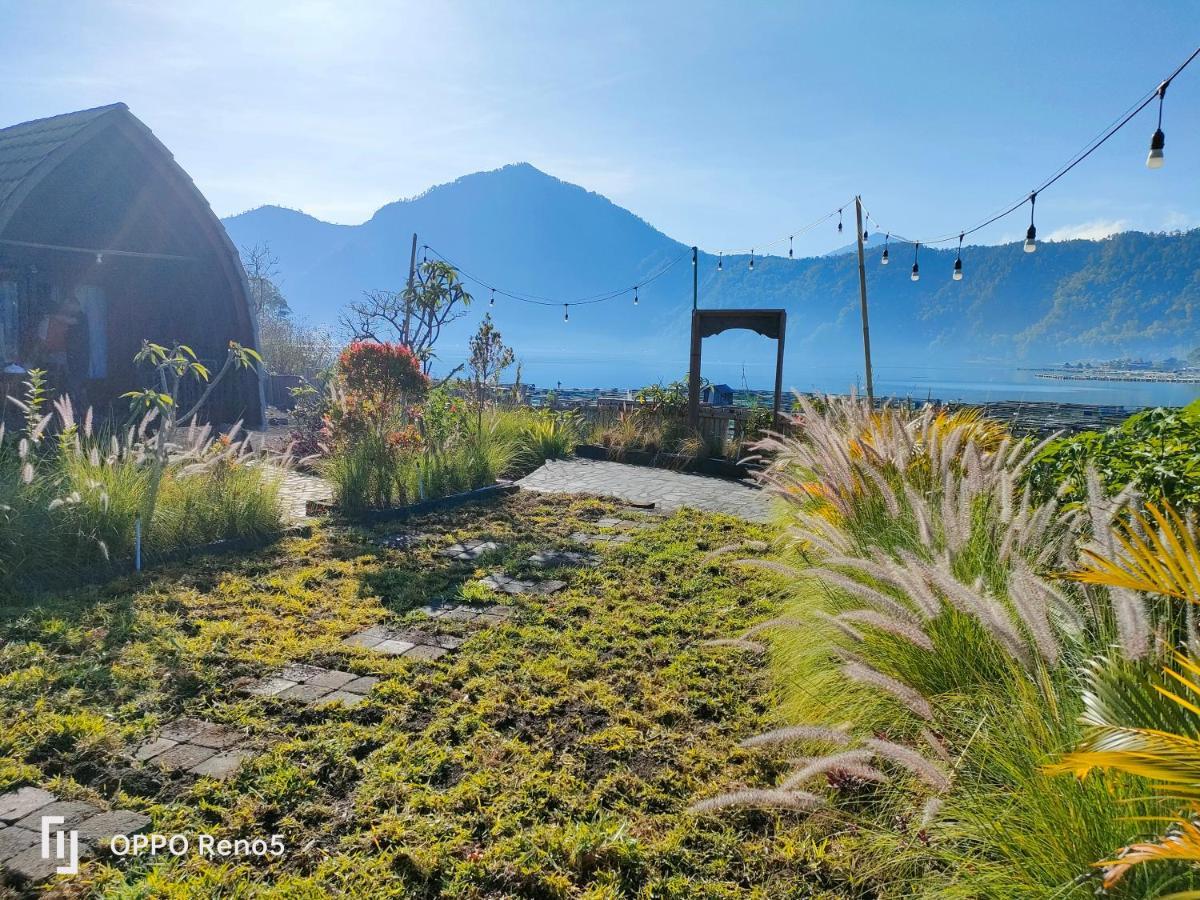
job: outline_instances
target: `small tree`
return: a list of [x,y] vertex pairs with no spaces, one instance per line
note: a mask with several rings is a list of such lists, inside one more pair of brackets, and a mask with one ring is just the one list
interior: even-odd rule
[[256,316],[260,320],[267,316],[283,318],[290,314],[290,309],[284,296],[277,283],[279,273],[278,260],[271,251],[269,244],[264,243],[241,248],[242,259],[248,283],[250,299]]
[[[434,348],[444,327],[464,315],[472,299],[459,278],[457,270],[445,262],[435,260],[421,263],[415,274],[413,287],[400,292],[381,290],[364,292],[363,299],[350,304],[349,312],[341,317],[341,324],[353,340],[385,343],[393,340],[411,349],[421,363],[423,372],[429,374],[436,356]],[[461,364],[448,375],[447,379],[462,369]]]
[[470,340],[470,349],[469,366],[476,396],[478,430],[482,432],[482,415],[487,388],[498,384],[500,374],[515,362],[512,349],[504,345],[500,332],[495,328],[489,313],[485,315],[476,333]]

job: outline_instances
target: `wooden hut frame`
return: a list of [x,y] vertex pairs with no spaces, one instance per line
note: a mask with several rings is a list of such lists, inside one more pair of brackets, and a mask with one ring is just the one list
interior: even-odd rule
[[688,420],[690,428],[699,428],[701,352],[703,338],[713,336],[728,330],[739,329],[751,330],[763,336],[777,341],[777,353],[773,407],[773,415],[776,420],[781,408],[786,311],[782,309],[693,309],[691,324],[691,340],[689,374]]

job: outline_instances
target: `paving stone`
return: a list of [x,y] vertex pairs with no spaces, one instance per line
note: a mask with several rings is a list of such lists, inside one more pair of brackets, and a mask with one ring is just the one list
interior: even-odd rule
[[427,533],[400,533],[383,537],[378,540],[379,544],[390,549],[407,550],[434,539],[435,535]]
[[[4,863],[7,873],[22,881],[41,882],[54,876],[58,867],[66,865],[68,861],[54,857],[43,858],[39,834],[37,843],[12,857]],[[85,843],[78,847],[78,858],[83,859],[91,855],[90,849]]]
[[182,743],[152,758],[150,762],[162,768],[170,770],[189,770],[217,753],[216,749],[186,743]]
[[202,728],[189,739],[189,743],[218,750],[223,750],[243,741],[245,737],[245,733],[235,727],[212,723],[204,722]]
[[499,550],[501,545],[493,541],[478,539],[473,539],[461,543],[453,544],[438,551],[438,555],[461,561],[473,561],[489,552]]
[[215,754],[188,770],[194,775],[224,780],[231,776],[245,760],[249,759],[251,755],[247,751],[233,750],[227,750]]
[[306,683],[300,683],[278,695],[280,699],[297,700],[306,703],[311,703],[323,697],[335,689]]
[[0,864],[29,847],[40,842],[40,832],[13,826],[0,828]]
[[434,660],[449,652],[443,648],[425,645],[413,645],[404,655],[404,659],[413,659]]
[[593,565],[598,562],[598,558],[592,554],[561,550],[547,550],[535,553],[528,558],[528,563],[542,568]]
[[613,517],[602,517],[594,523],[599,527],[604,528],[615,528],[632,524],[629,521]]
[[496,572],[490,574],[476,583],[496,591],[511,594],[551,594],[566,586],[566,582],[555,580],[540,582],[529,582],[512,578],[503,573]]
[[344,690],[339,690],[327,695],[320,700],[319,703],[339,703],[350,708],[357,706],[364,702],[366,699],[365,695]]
[[159,737],[178,742],[187,742],[195,735],[201,732],[209,723],[193,717],[184,717],[174,721],[163,727],[159,733]]
[[296,682],[304,682],[328,670],[316,666],[294,663],[285,666],[276,676]]
[[80,841],[101,849],[105,848],[112,837],[118,835],[132,835],[140,833],[148,828],[151,821],[150,817],[142,813],[128,810],[114,810],[100,813],[80,823],[77,829]]
[[42,817],[47,816],[61,816],[65,820],[58,827],[65,829],[72,829],[81,822],[101,812],[100,808],[90,803],[82,801],[64,801],[58,800],[44,806],[16,822],[12,827],[28,829],[40,833]]
[[138,761],[146,761],[176,746],[180,742],[160,737],[149,740],[138,747],[134,754],[134,759]]
[[0,795],[0,822],[10,824],[55,801],[55,796],[49,792],[35,787],[27,786]]
[[459,606],[447,610],[440,618],[450,621],[469,622],[478,616],[478,612],[470,607],[463,606]]
[[326,670],[309,679],[305,684],[310,685],[328,687],[332,689],[339,689],[357,677],[353,673],[336,670]]
[[411,642],[400,640],[386,640],[372,648],[377,652],[393,656],[399,656],[404,655],[409,651],[413,649],[415,645]]
[[252,695],[268,697],[277,695],[299,684],[299,682],[279,677],[269,676],[253,682],[246,686],[245,692]]
[[370,692],[378,683],[380,679],[374,676],[361,676],[343,686],[338,693],[352,692],[360,695],[364,695]]
[[346,638],[341,642],[347,646],[365,649],[372,649],[376,647],[385,640],[385,638],[364,633],[359,633]]

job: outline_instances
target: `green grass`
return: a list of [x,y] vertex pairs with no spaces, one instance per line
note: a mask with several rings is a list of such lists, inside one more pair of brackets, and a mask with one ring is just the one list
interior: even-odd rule
[[[764,727],[778,699],[759,659],[740,651],[701,645],[775,613],[778,599],[766,576],[726,565],[698,565],[700,555],[731,542],[768,537],[767,529],[731,519],[682,512],[602,552],[600,566],[561,572],[570,585],[556,596],[517,598],[518,615],[507,625],[473,634],[456,654],[430,664],[383,658],[340,646],[340,638],[372,623],[416,621],[415,607],[434,597],[484,598],[470,581],[494,567],[525,576],[533,550],[574,546],[568,537],[614,509],[606,502],[521,495],[414,523],[439,537],[408,552],[381,549],[367,529],[320,530],[241,559],[216,558],[97,588],[26,598],[0,612],[0,789],[35,782],[66,796],[148,811],[155,831],[205,831],[232,838],[281,833],[289,849],[282,860],[227,863],[197,859],[86,864],[69,890],[123,897],[326,896],[433,897],[867,897],[810,823],[791,815],[754,812],[699,818],[685,812],[694,801],[740,784],[767,785],[779,774],[776,760],[737,749],[737,741]],[[263,751],[229,782],[189,782],[129,764],[121,755],[163,723],[183,713],[248,727]],[[354,710],[315,710],[237,695],[231,685],[296,659],[384,676],[368,703]],[[437,546],[478,535],[504,544],[476,568],[435,557]]]

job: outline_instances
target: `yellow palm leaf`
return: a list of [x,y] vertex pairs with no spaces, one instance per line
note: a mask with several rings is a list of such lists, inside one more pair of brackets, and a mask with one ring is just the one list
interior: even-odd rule
[[[1132,866],[1151,861],[1166,860],[1200,863],[1200,829],[1194,821],[1180,820],[1173,824],[1166,835],[1156,841],[1135,844],[1123,849],[1115,859],[1098,862],[1096,866],[1105,868],[1103,884],[1106,889],[1115,885]],[[1200,891],[1171,895],[1179,900],[1189,896],[1200,896]],[[1200,811],[1198,807],[1193,807],[1193,813]]]
[[1200,549],[1191,528],[1169,505],[1161,509],[1149,503],[1146,507],[1152,521],[1139,513],[1134,513],[1131,520],[1118,526],[1116,536],[1122,551],[1115,560],[1085,549],[1086,564],[1080,569],[1067,576],[1082,582],[1160,594],[1200,605]]

